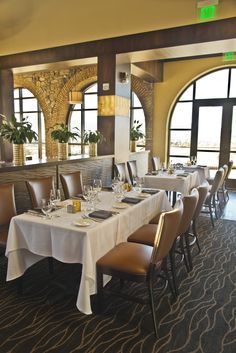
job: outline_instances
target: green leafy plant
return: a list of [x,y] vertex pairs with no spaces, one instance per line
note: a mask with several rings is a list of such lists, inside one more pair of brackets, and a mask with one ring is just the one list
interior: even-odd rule
[[[68,128],[68,126],[63,123],[59,124],[55,124],[52,128],[55,129],[51,132],[51,136],[54,141],[57,141],[61,143],[66,143],[70,140],[68,139],[76,139],[80,137],[80,134],[75,132],[70,131]],[[79,131],[79,129],[75,127],[75,129]]]
[[130,140],[133,141],[138,141],[140,139],[144,138],[145,136],[141,130],[140,129],[142,125],[138,120],[134,120],[133,126],[131,127],[130,132]]
[[27,121],[27,118],[23,118],[20,122],[17,121],[15,116],[13,115],[11,119],[8,121],[5,115],[0,114],[3,117],[1,126],[0,127],[0,136],[5,139],[14,144],[23,144],[28,142],[30,143],[34,140],[38,140],[38,136],[37,133],[33,130],[32,129],[32,125],[31,123]]
[[87,143],[101,143],[104,139],[103,134],[97,130],[95,131],[94,131],[88,130],[90,131],[85,131],[83,138],[83,142],[86,144]]

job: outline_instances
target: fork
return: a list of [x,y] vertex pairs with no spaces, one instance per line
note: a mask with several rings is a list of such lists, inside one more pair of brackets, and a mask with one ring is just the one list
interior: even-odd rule
[[95,221],[93,222],[97,222],[100,223],[104,221],[103,219],[99,219],[84,215],[82,215],[82,218],[85,219],[89,219]]

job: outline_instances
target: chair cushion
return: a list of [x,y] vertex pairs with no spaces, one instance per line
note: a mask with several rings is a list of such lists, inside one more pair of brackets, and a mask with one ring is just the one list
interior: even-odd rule
[[132,243],[120,243],[112,249],[110,251],[97,261],[97,266],[102,267],[103,273],[110,274],[114,271],[115,272],[127,273],[127,275],[138,275],[145,276],[148,272],[151,258],[152,254],[153,248],[147,245]]
[[144,225],[137,230],[128,237],[127,241],[130,242],[145,244],[151,246],[153,246],[156,233],[157,229],[157,224],[148,224]]

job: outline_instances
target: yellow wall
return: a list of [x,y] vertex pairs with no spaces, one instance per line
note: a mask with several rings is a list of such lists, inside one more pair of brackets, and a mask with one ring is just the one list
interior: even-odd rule
[[[196,7],[197,0],[147,0],[143,1],[139,0],[88,0],[84,1],[74,0],[7,0],[5,1],[0,1],[0,55],[4,55],[9,54],[81,42],[149,31],[191,24],[198,22]],[[219,0],[218,12],[217,19],[232,17],[236,16],[236,5],[235,0]]]
[[168,137],[168,122],[172,107],[180,92],[192,81],[203,74],[214,69],[224,66],[229,66],[229,63],[224,63],[221,56],[215,58],[206,58],[202,59],[188,60],[169,62],[164,64],[164,76],[163,83],[156,83],[154,89],[154,107],[153,130],[153,154],[160,156],[161,160],[166,160]]

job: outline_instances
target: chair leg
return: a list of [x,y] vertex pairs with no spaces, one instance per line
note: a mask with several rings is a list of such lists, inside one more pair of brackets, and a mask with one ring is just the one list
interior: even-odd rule
[[176,293],[174,285],[172,285],[171,278],[168,270],[167,263],[167,258],[165,258],[162,263],[162,268],[166,276],[168,283],[169,288],[174,298],[176,299]]
[[184,262],[188,273],[189,271],[190,273],[189,263],[188,265],[187,257],[185,252],[183,239],[184,235],[181,235],[180,238],[180,243],[179,241],[180,247],[180,248],[184,257]]
[[97,266],[96,270],[97,276],[96,274],[97,284],[97,312],[102,312],[103,310],[103,274],[99,267]]
[[212,225],[214,228],[214,221],[213,216],[211,203],[210,202],[208,206],[209,208],[210,216]]
[[194,236],[195,236],[196,242],[198,248],[199,254],[201,251],[200,245],[199,243],[198,236],[196,228],[196,222],[194,219],[192,223],[192,228]]
[[185,242],[186,246],[188,261],[189,272],[190,271],[193,269],[192,261],[192,258],[191,251],[189,243],[189,239],[188,230],[184,235]]
[[175,296],[177,297],[179,294],[177,280],[176,275],[175,258],[175,247],[176,241],[175,241],[171,249],[169,254],[171,270],[173,282],[174,289],[175,291]]
[[149,298],[150,307],[151,309],[153,322],[154,330],[156,337],[158,337],[157,327],[156,316],[155,308],[154,304],[153,289],[152,275],[151,275],[148,280],[148,284]]

